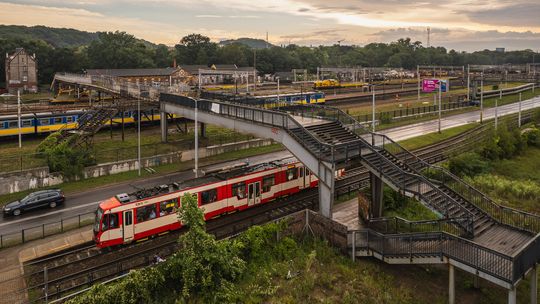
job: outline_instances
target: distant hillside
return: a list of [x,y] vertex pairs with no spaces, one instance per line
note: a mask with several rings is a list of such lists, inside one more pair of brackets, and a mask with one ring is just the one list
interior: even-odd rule
[[[98,32],[87,32],[74,29],[60,28],[54,28],[43,26],[31,26],[33,27],[10,25],[0,25],[0,39],[4,38],[11,39],[36,40],[41,40],[45,41],[54,47],[69,47],[87,45],[98,38]],[[152,48],[156,47],[156,45],[148,41],[142,39],[138,39],[148,47]]]
[[35,26],[31,27],[10,25],[0,25],[0,38],[33,40],[43,40],[55,47],[64,47],[85,45],[97,39],[97,33],[92,33],[73,29],[59,28],[53,28],[42,26]]
[[[267,47],[267,43],[266,41],[262,39],[244,38],[240,38],[236,39],[224,40],[219,43],[221,45],[226,45],[236,43],[243,44],[252,48],[259,49],[265,48]],[[275,46],[269,43],[268,43],[268,47],[272,47]]]

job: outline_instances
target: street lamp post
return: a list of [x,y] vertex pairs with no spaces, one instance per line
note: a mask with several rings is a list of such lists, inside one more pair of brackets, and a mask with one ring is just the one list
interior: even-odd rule
[[199,100],[195,99],[195,124],[194,133],[195,131],[195,166],[194,168],[195,178],[198,178],[198,101]]
[[140,97],[139,95],[137,106],[137,110],[138,128],[138,174],[140,177],[141,173],[141,130],[140,126],[141,120],[140,101]]
[[519,95],[518,112],[518,127],[521,127],[521,104],[522,98],[522,94],[520,91]]
[[280,79],[281,78],[277,77],[277,101],[279,107],[280,104]]
[[468,63],[467,68],[467,100],[470,100],[470,66]]
[[375,128],[376,124],[375,119],[375,87],[373,84],[372,89],[372,131],[375,132]]
[[21,105],[20,90],[17,91],[18,105],[18,131],[19,147],[21,150],[22,146],[22,142],[21,119]]
[[484,89],[483,82],[483,71],[481,74],[481,80],[480,103],[480,123],[483,123],[483,87]]
[[442,97],[442,82],[443,81],[439,80],[439,98],[438,115],[438,133],[441,133],[441,115]]

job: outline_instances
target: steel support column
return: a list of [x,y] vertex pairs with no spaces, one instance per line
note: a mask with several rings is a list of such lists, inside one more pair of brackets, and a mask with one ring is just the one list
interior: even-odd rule
[[512,288],[508,290],[508,304],[516,304],[517,302],[517,293],[516,288],[514,285]]
[[206,138],[206,123],[200,122],[200,131],[201,129],[200,134],[201,138]]
[[538,266],[539,265],[535,264],[532,269],[531,272],[530,292],[530,303],[533,304],[537,304],[538,302]]
[[334,199],[334,191],[335,189],[333,179],[331,179],[332,181],[329,186],[323,182],[319,182],[318,186],[319,198],[319,213],[328,218],[331,219],[333,214],[332,210]]
[[455,270],[453,265],[451,264],[449,264],[449,298],[448,300],[449,304],[454,304],[455,302]]
[[167,136],[168,126],[167,117],[167,113],[165,112],[160,112],[160,117],[161,135],[161,142],[165,143],[168,139]]
[[370,172],[371,197],[371,205],[370,212],[372,218],[382,217],[384,208],[383,197],[383,183],[381,179],[377,176]]

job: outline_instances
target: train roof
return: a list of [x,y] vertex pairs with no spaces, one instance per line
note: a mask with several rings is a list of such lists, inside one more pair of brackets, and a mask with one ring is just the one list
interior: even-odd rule
[[102,202],[99,206],[103,209],[108,209],[120,206],[124,204],[132,203],[143,199],[175,192],[232,179],[253,173],[260,172],[281,167],[288,165],[292,165],[298,161],[293,157],[288,157],[283,159],[254,165],[249,165],[246,163],[241,163],[237,165],[220,169],[215,171],[209,172],[204,176],[199,178],[173,182],[146,189],[140,189],[131,193],[124,193],[118,194],[114,197]]

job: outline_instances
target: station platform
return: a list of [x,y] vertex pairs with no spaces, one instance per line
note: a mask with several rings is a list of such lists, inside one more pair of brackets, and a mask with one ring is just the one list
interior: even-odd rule
[[26,293],[15,292],[26,288],[26,281],[23,277],[24,271],[24,263],[29,261],[62,251],[92,241],[92,228],[87,226],[61,234],[49,236],[43,239],[36,240],[20,245],[0,250],[0,304],[6,303],[7,304],[24,303],[28,301]]
[[348,201],[334,205],[333,210],[333,215],[332,219],[337,222],[347,226],[348,230],[357,230],[366,227],[363,227],[358,214],[358,200],[359,199],[355,198]]

